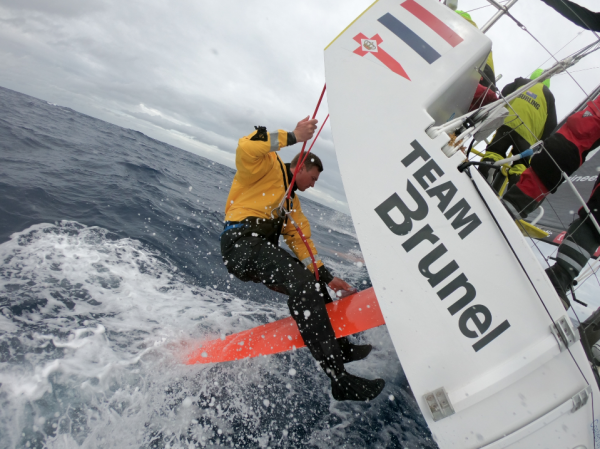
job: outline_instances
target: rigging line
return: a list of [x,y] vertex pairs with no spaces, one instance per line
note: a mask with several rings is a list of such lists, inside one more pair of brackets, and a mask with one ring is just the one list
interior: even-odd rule
[[563,229],[565,229],[565,233],[568,228],[568,227],[562,220],[556,209],[550,200],[548,198],[548,204],[554,213],[556,217],[556,218],[560,223]]
[[[518,116],[524,126],[534,138],[536,141],[535,143],[541,142],[542,151],[545,151],[550,158],[563,175],[563,176],[572,189],[582,205],[586,210],[587,208],[587,204],[581,197],[566,174],[559,165],[551,154],[546,149],[543,141],[540,141],[537,137],[531,130],[523,121],[517,112],[513,108],[511,104],[507,101],[500,91],[500,98],[505,102],[506,106],[510,108],[516,116]],[[596,227],[599,228],[599,226],[595,223]],[[589,208],[588,210],[587,209],[589,215]]]
[[[587,208],[587,204],[579,194],[566,174],[559,165],[551,154],[546,149],[543,141],[540,141],[537,137],[531,130],[523,121],[517,112],[513,109],[512,105],[508,102],[502,93],[500,91],[500,97],[506,104],[515,114],[520,119],[522,124],[529,132],[533,136],[536,141],[535,143],[541,142],[542,151],[545,151],[552,161],[561,172],[564,178],[570,186],[574,192],[577,198],[584,208],[588,213],[588,218],[590,215],[589,209]],[[600,225],[599,227],[595,219],[593,219],[595,226],[600,233]],[[560,182],[554,187],[557,188],[563,182]],[[562,220],[558,219],[560,220],[562,225]],[[483,75],[488,78],[485,74]]]
[[[597,271],[594,271],[594,266],[592,265],[593,255],[592,253],[592,257],[586,262],[586,266],[589,266],[589,268],[592,272],[592,273],[598,282],[599,286],[600,284],[600,279],[598,278]],[[590,220],[591,218],[591,213],[588,213],[585,218],[577,228],[574,232],[576,232],[580,227],[584,225],[585,221]],[[588,278],[579,284],[578,288],[582,285],[588,280],[591,275]]]
[[[536,239],[531,236],[530,232],[526,229],[523,228],[527,234],[527,236],[531,239],[533,244],[548,266],[549,269],[550,265],[548,259],[544,254],[541,249],[538,245]],[[564,229],[568,229],[568,226],[565,226],[549,198],[546,196],[547,203],[552,209],[561,225]],[[586,264],[592,272],[592,273],[596,278],[600,286],[600,279],[598,279],[598,273],[593,271],[594,268],[591,262],[588,260]],[[584,224],[585,220],[590,219],[590,214],[588,214],[585,219],[572,233],[576,233],[579,228]],[[560,182],[554,187],[557,188],[564,182]],[[583,285],[587,280],[582,281],[579,286]],[[572,242],[576,243],[574,239],[571,236],[570,238]]]
[[[586,357],[588,353],[592,358],[591,363],[592,373],[594,378],[600,387],[600,378],[599,374],[597,370],[598,365],[596,362],[592,352],[592,348],[585,334],[585,329],[583,329],[583,332],[580,332],[580,338],[582,341],[582,347],[585,341],[585,347]],[[593,389],[591,396],[592,416],[592,422],[595,423],[594,398]],[[579,324],[578,328],[582,328],[582,324],[574,308],[575,307],[571,307],[572,311],[576,318]],[[593,433],[594,449],[596,446],[596,431],[594,428]],[[572,292],[574,298],[575,298],[573,290]]]
[[[505,10],[504,14],[511,18],[519,27],[533,38],[557,63],[559,62],[556,58],[530,31],[507,10]],[[581,86],[565,68],[565,71],[583,92],[587,96],[588,96],[587,92]],[[497,3],[493,0],[487,0],[492,4]],[[596,35],[598,41],[600,41],[600,37],[595,33],[593,34]]]
[[[600,68],[600,66],[596,67],[595,67],[583,69],[575,71],[570,72],[572,73],[577,73],[579,72],[591,70]],[[561,74],[563,73],[556,75],[557,76],[563,75]]]
[[[525,228],[521,227],[521,229],[524,229],[527,234],[527,237],[529,237],[539,253],[544,260],[549,269],[550,267],[550,263],[549,265],[548,259],[544,254],[538,244],[535,238],[532,237],[529,231]],[[564,228],[564,225],[560,219],[559,217],[559,221],[561,221],[561,226],[562,224]],[[553,206],[550,204],[551,208],[555,211]]]
[[[600,271],[600,267],[597,271],[589,260],[585,266],[589,265],[589,268],[592,272],[585,280],[581,282],[576,286],[575,290],[584,285],[590,277],[594,276],[600,286],[600,280],[598,277],[598,271]],[[549,205],[557,219],[560,223],[565,233],[569,226],[566,226],[560,217],[550,199],[547,196],[547,205]],[[547,257],[542,253],[540,248],[537,245],[535,239],[529,236],[536,248],[540,253],[547,264],[549,265],[548,259],[558,252],[558,247]],[[572,224],[574,220],[570,223]],[[597,260],[600,262],[600,259]],[[563,183],[559,183],[559,185]],[[578,227],[576,230],[580,228]]]
[[580,50],[572,52],[567,58],[577,57],[577,62],[588,56],[600,48],[600,40],[591,43],[581,48]]
[[[499,95],[500,99],[504,102],[506,107],[510,108],[516,117],[520,120],[522,125],[528,130],[531,135],[536,141],[535,143],[539,142],[540,141],[530,128],[526,125],[520,116],[514,109],[511,104],[507,101],[505,97],[502,93],[503,92],[499,91]],[[489,77],[483,72],[481,72],[488,82],[490,82]],[[543,147],[543,143],[542,141],[542,145]],[[481,108],[477,109],[480,110]]]
[[[505,102],[507,106],[511,108],[517,117],[521,120],[521,124],[525,127],[536,140],[536,143],[540,141],[527,126],[516,112],[500,92],[500,98]],[[534,245],[548,266],[550,267],[548,260],[543,253],[537,244],[528,231],[526,231],[529,238],[533,241]],[[540,145],[544,151],[548,154],[556,166],[563,172],[560,166],[548,152],[544,145],[543,140]],[[557,213],[554,207],[548,199],[548,202],[553,210],[558,219],[563,227],[563,228],[567,229]],[[555,187],[555,188],[561,185],[564,182],[560,181]],[[509,136],[507,135],[503,136],[499,141],[503,138]],[[483,74],[484,77],[489,80],[487,76]],[[579,198],[580,202],[584,200]],[[587,218],[585,219],[589,218],[589,213]]]
[[595,278],[597,281],[598,285],[600,285],[600,280],[598,277],[598,272],[600,269],[600,267],[596,266],[598,262],[599,261],[595,259],[593,262],[588,261],[588,262],[590,266],[586,271],[590,271],[590,273],[583,281],[577,282],[577,284],[574,289],[575,291],[577,290],[582,286],[591,278]]
[[[514,113],[514,116],[519,118],[521,120],[522,124],[524,124],[522,120],[518,114],[512,108],[505,98],[500,90],[498,90],[498,93],[500,97],[507,106],[511,107]],[[478,108],[474,110],[470,117],[473,117],[477,115],[483,108],[483,106],[479,106]],[[481,74],[483,78],[485,78],[488,83],[493,83],[485,73],[480,71],[480,75]],[[500,139],[498,141],[502,140],[502,138],[506,137],[509,133],[508,134],[504,136]],[[532,131],[528,129],[531,134],[535,136],[532,132]],[[509,117],[513,117],[510,115],[506,116]],[[459,136],[457,136],[457,140]],[[527,129],[526,125],[525,126]]]
[[[496,5],[489,4],[484,6],[483,6],[466,11],[464,11],[468,13],[481,9],[486,8],[491,6],[495,6]],[[511,0],[506,0],[500,5],[504,6]]]
[[[550,207],[554,213],[557,219],[560,223],[563,229],[568,230],[569,225],[567,226],[562,220],[549,197],[548,193],[545,198],[547,199],[547,203]],[[562,173],[564,173],[562,169],[545,147],[543,141],[541,145],[543,151],[545,151],[552,161]],[[551,189],[548,190],[551,191],[561,186],[564,182],[564,180],[561,180]],[[574,220],[572,218],[571,225]],[[574,199],[578,199],[577,197]],[[580,200],[580,202],[582,201],[584,200]]]
[[319,136],[325,125],[329,117],[329,114],[328,114],[322,124],[310,147],[309,148],[304,157],[302,160],[302,164],[304,164],[307,158]]
[[[514,113],[518,117],[522,124],[536,140],[536,143],[541,142],[541,147],[547,154],[562,173],[565,173],[560,166],[550,154],[545,147],[544,142],[537,138],[537,137],[529,128],[523,121],[519,115],[512,107],[512,106],[500,92],[500,97],[506,104]],[[544,259],[549,268],[550,266],[547,259],[537,244],[528,231],[526,231],[528,235],[532,240],[537,249],[540,254]],[[567,229],[562,222],[556,211],[550,201],[548,202],[555,213],[563,228]],[[564,181],[559,181],[554,188],[559,187]],[[583,205],[583,201],[579,195],[579,199]],[[485,73],[483,77],[488,78]],[[508,134],[502,137],[508,137]],[[588,212],[588,216],[586,219],[590,217]]]
[[[557,63],[559,62],[553,54],[534,36],[527,28],[523,26],[522,29],[534,39],[547,53],[551,55],[551,59],[552,57]],[[564,72],[568,74],[569,76],[573,81],[587,97],[589,94],[583,88],[575,79],[568,70],[569,69],[565,69]],[[597,42],[592,45],[594,45],[600,42],[600,38],[599,37]],[[585,49],[589,48],[591,46],[586,46]],[[587,56],[587,54],[583,56],[581,57]],[[573,53],[576,54],[577,52]]]
[[[573,38],[559,49],[549,58],[537,66],[538,68],[543,66],[543,65],[549,61],[554,58],[554,56],[567,46],[583,33],[586,30],[581,30],[580,32],[576,34]],[[530,77],[533,72],[533,70],[530,74]],[[538,69],[534,69],[534,71],[536,70]]]
[[536,241],[531,235],[527,229],[523,227],[521,227],[522,230],[523,228],[528,235],[526,236],[529,238],[530,238],[533,244],[536,248],[548,266],[549,269],[550,267],[550,263],[549,265],[548,259],[544,254],[541,249],[538,245]]
[[[578,288],[586,282],[590,277],[594,276],[596,279],[599,286],[600,286],[600,277],[599,279],[598,274],[600,271],[600,256],[599,256],[593,260],[593,263],[589,261],[591,273],[577,288]],[[593,259],[593,254],[592,257]]]
[[[525,28],[522,29],[531,36],[544,50],[550,54],[553,59],[557,62],[559,62],[556,58],[529,30]],[[569,76],[576,84],[587,97],[589,95],[588,94],[569,72],[566,68],[565,71]]]
[[573,192],[582,204],[582,206],[586,213],[588,218],[590,218],[597,232],[600,234],[600,225],[596,219],[596,218],[591,212],[591,211],[587,205],[587,202],[582,198],[580,193],[575,187],[569,176],[563,171],[561,171],[562,176]]
[[[503,94],[500,91],[500,97],[505,103],[508,108],[510,108],[514,114],[521,122],[521,123],[527,130],[535,140],[536,141],[535,143],[539,142],[540,140],[533,132],[525,123],[520,116],[514,109],[511,104],[507,101]],[[543,147],[543,142],[542,145]]]
[[[599,48],[597,43],[593,43],[574,53],[570,56],[559,61],[550,68],[545,70],[543,79],[532,80],[527,84],[518,89],[514,92],[507,96],[511,101],[529,88],[558,73],[565,71],[567,66],[570,67],[587,55]],[[453,129],[463,124],[468,118],[481,121],[490,114],[493,114],[495,110],[501,107],[500,101],[497,101],[473,111],[471,111],[442,125],[435,127],[437,134]],[[489,83],[494,83],[484,72],[479,71],[480,75],[485,78]],[[505,104],[507,99],[500,96]],[[466,131],[459,137],[463,137]],[[594,47],[598,47],[591,50],[589,50]]]
[[[553,325],[557,327],[557,324],[550,313],[540,294],[523,264],[502,228],[498,222],[489,205],[483,196],[471,174],[469,167],[465,171],[468,176],[489,213],[510,249],[528,280],[534,290]],[[569,352],[573,361],[580,372],[586,384],[589,384],[578,363],[571,352],[567,342],[563,340],[566,348]]]
[[[286,198],[289,199],[291,195],[295,182],[296,176],[301,166],[301,163],[298,163],[295,169],[287,191],[281,201],[278,209],[282,210],[285,203]],[[316,116],[325,93],[326,89],[326,84],[325,84],[322,91],[312,117],[314,119]],[[303,162],[304,160],[303,156],[307,144],[307,140],[304,143],[297,162]]]
[[[536,240],[526,228],[520,228],[527,233],[527,237],[529,237],[539,253],[549,268],[550,266],[548,259],[544,254],[541,249],[538,245]],[[582,286],[590,277],[594,276],[600,286],[600,280],[598,277],[597,271],[594,271],[594,267],[589,259],[586,263],[586,265],[592,273],[584,281],[580,283],[575,290]],[[551,207],[555,214],[558,220],[563,228],[568,229],[568,226],[565,226],[560,217],[556,211],[549,198],[545,197],[548,199],[547,204]],[[585,224],[583,223],[591,217],[589,213],[581,223],[573,232],[573,234],[576,233],[579,228]],[[559,182],[555,187],[561,186],[562,182]],[[573,243],[576,243],[572,237],[569,237]],[[572,295],[575,300],[574,293]]]
[[[325,124],[330,115],[328,114],[319,131],[304,158],[302,157],[307,143],[307,141],[305,141],[299,156],[297,165],[295,169],[287,191],[284,195],[277,209],[280,216],[283,211],[283,217],[284,223],[287,217],[294,226],[309,253],[312,263],[314,274],[317,282],[320,282],[318,269],[314,255],[307,240],[299,226],[295,222],[291,214],[293,207],[290,202],[290,211],[286,210],[284,206],[285,204],[286,198],[289,200],[293,191],[293,187],[300,168],[303,164]],[[318,111],[326,90],[326,84],[325,84],[321,93],[312,118],[316,117]],[[271,211],[271,215],[273,215],[273,211]]]
[[[526,228],[525,231],[528,235],[526,236],[531,239],[533,244],[544,260],[550,269],[550,265],[547,258],[544,254],[538,244],[535,238],[534,239]],[[593,267],[589,259],[586,263],[586,266],[593,270]],[[587,280],[587,279],[577,285],[577,289],[584,284]],[[583,221],[573,232],[574,233],[583,225]],[[575,240],[571,237],[569,237],[570,241],[576,244]],[[575,300],[575,297],[572,292],[573,299]],[[596,277],[598,280],[597,274]]]
[[[589,341],[585,334],[585,330],[584,328],[583,335],[580,331],[580,338],[582,341],[582,347],[584,341],[585,343],[584,353],[586,351],[586,359],[588,352],[592,358],[591,365],[592,374],[599,387],[600,385],[600,378],[599,374],[597,370],[597,364],[594,359]],[[592,423],[595,423],[594,396],[593,388],[591,394],[592,418]],[[579,324],[578,328],[581,328],[582,324],[580,320],[574,307],[572,305],[571,309],[577,320]],[[596,431],[594,427],[593,432],[593,436],[594,448],[596,448]],[[577,302],[573,289],[571,289],[573,299]],[[569,348],[568,347],[571,356],[574,360],[574,357]],[[585,380],[589,387],[586,376],[583,376]],[[577,365],[578,369],[580,367]]]
[[[561,172],[578,198],[583,207],[587,209],[587,205],[578,193],[560,166],[552,156],[547,150],[544,145],[543,140],[540,145],[542,149],[546,153]],[[536,141],[535,143],[541,142],[537,137],[522,120],[519,115],[512,107],[500,91],[500,97],[507,107],[511,109],[516,116],[520,119],[523,125],[529,132],[533,136]],[[481,74],[489,81],[490,81],[488,76],[484,73]],[[590,49],[591,45],[583,49],[583,51]],[[479,108],[473,115],[474,115],[483,108]],[[535,39],[533,35],[531,36]],[[556,188],[557,186],[561,184],[557,184]]]

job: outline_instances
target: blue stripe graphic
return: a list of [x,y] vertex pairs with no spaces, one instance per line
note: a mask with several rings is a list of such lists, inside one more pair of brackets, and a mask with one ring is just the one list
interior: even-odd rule
[[436,60],[442,56],[430,46],[422,39],[405,25],[392,15],[389,13],[386,14],[377,20],[403,41],[431,65]]

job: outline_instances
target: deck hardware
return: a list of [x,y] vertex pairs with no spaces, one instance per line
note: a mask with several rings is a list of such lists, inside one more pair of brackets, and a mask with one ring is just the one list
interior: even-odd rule
[[426,394],[423,396],[429,407],[431,411],[432,415],[434,421],[438,421],[449,416],[453,415],[455,412],[450,401],[447,393],[444,387],[441,387],[434,391]]
[[584,406],[587,402],[592,393],[591,387],[589,386],[582,390],[572,397],[573,402],[573,406],[572,413],[576,412],[578,410]]
[[552,333],[555,337],[559,346],[561,352],[574,344],[579,341],[580,337],[579,332],[575,329],[573,327],[568,316],[565,315],[550,325],[550,329]]

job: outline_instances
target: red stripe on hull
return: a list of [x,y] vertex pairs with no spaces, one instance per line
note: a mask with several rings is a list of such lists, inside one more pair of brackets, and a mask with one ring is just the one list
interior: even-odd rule
[[461,37],[438,18],[413,0],[407,0],[400,5],[411,13],[441,37],[453,47],[455,47],[463,41]]

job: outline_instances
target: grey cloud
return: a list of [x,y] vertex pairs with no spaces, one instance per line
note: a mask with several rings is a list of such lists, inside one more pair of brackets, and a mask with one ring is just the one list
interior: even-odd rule
[[[312,0],[274,6],[272,2],[261,0],[251,2],[194,0],[129,2],[125,1],[35,0],[0,0],[0,57],[3,62],[0,85],[39,97],[121,125],[136,129],[172,144],[185,147],[173,132],[183,133],[198,141],[220,148],[231,166],[231,153],[238,139],[252,131],[254,125],[292,130],[299,119],[312,113],[324,83],[323,48],[349,23],[371,4],[371,0],[350,0],[343,5]],[[544,53],[507,19],[491,30],[497,73],[504,74],[503,84],[532,69],[546,58]],[[326,165],[317,187],[342,202],[345,198],[330,129],[327,124],[314,149]],[[579,32],[561,24],[561,33],[554,33],[546,19],[539,30],[533,18],[545,12],[542,2],[519,2],[513,11],[555,52],[568,40],[565,34]],[[557,77],[553,84],[559,112],[564,114],[581,96],[568,77]],[[587,86],[596,84],[597,72],[591,70],[576,75]],[[481,25],[493,12],[492,7],[473,11],[473,16]],[[481,6],[483,0],[461,0],[461,8],[468,10]],[[282,151],[282,157],[288,161],[301,147],[297,145]],[[160,116],[143,113],[140,104],[160,112]],[[325,101],[319,116],[322,121],[328,108]],[[600,65],[597,58],[588,67]]]
[[238,142],[236,140],[227,138],[217,133],[194,126],[174,122],[161,116],[157,116],[133,111],[122,111],[125,113],[158,126],[166,130],[174,130],[187,135],[207,144],[216,146],[223,150],[234,154]]
[[2,0],[1,5],[6,8],[17,10],[26,10],[49,14],[58,15],[68,17],[72,17],[84,15],[104,9],[104,2],[100,0]]

